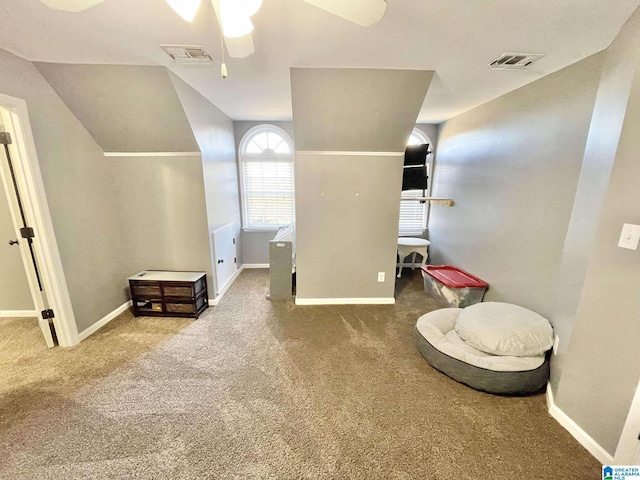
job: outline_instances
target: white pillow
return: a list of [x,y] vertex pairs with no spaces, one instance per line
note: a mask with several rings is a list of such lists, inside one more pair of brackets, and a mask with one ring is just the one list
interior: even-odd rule
[[464,309],[458,317],[455,329],[459,336],[470,345],[477,349],[490,354],[504,356],[533,356],[540,355],[550,349],[553,344],[553,330],[548,320],[536,313],[520,306],[498,302],[488,302],[475,304]]

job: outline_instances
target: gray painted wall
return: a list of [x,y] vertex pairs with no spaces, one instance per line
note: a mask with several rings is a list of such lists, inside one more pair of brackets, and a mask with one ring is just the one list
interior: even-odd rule
[[556,288],[557,294],[552,305],[552,315],[555,320],[555,329],[560,341],[551,379],[551,387],[556,395],[568,348],[589,263],[594,254],[595,242],[601,210],[607,191],[628,103],[630,90],[637,63],[629,60],[640,56],[640,43],[625,39],[631,35],[632,29],[628,26],[603,54],[605,58],[581,172],[563,252]]
[[[592,126],[592,135],[583,168],[593,175],[604,169],[604,180],[609,179],[599,217],[597,208],[591,215],[599,219],[595,225],[584,211],[577,209],[575,213],[589,227],[594,227],[584,282],[575,316],[575,324],[557,384],[556,404],[612,455],[614,454],[640,377],[640,252],[616,247],[623,223],[640,224],[640,146],[637,141],[640,136],[640,10],[637,10],[608,49]],[[588,185],[596,183],[595,194],[601,196],[604,189],[585,172],[582,179]],[[582,262],[576,262],[581,271],[584,267]],[[576,202],[587,202],[577,197]]]
[[[271,231],[242,231],[242,262],[246,264],[269,264],[269,241],[274,237],[276,230]],[[234,121],[234,127],[236,143],[236,151],[239,151],[239,145],[242,138],[248,130],[258,125],[267,124],[278,126],[287,132],[293,140],[294,136],[293,122],[283,121]],[[420,130],[428,136],[432,142],[432,147],[434,151],[437,145],[438,127],[433,124],[416,124],[414,127]],[[431,165],[430,171],[434,171]],[[302,184],[300,188],[306,188]]]
[[[0,255],[2,267],[0,271],[0,310],[33,310],[34,306],[18,246],[10,246],[7,241],[17,239],[10,214],[9,207],[2,182],[0,182]],[[4,161],[4,152],[0,156],[0,160]],[[0,131],[3,131],[1,124]]]
[[[233,223],[236,236],[236,244],[238,259],[238,268],[242,263],[241,257],[243,240],[240,234],[241,223],[239,190],[233,122],[230,118],[177,76],[170,74],[202,154],[202,167],[208,231],[208,239],[212,240],[212,233],[220,227]],[[210,262],[213,266],[213,244],[210,240]],[[210,287],[210,298],[214,297],[215,290]]]
[[[434,194],[452,196],[457,203],[449,217],[433,208],[430,232],[438,261],[450,263],[457,261],[492,284],[488,298],[523,304],[548,316],[560,338],[559,354],[553,357],[551,383],[556,405],[612,456],[615,452],[640,376],[640,258],[637,252],[616,247],[623,223],[640,224],[640,172],[638,139],[640,120],[640,10],[636,11],[609,48],[605,51],[449,121],[441,127],[436,165]],[[475,239],[465,247],[464,238]],[[545,180],[542,184],[538,170],[543,172]]]
[[[275,236],[277,229],[262,231],[249,230],[243,229],[241,234],[242,238],[241,260],[243,264],[269,264],[269,241]],[[252,128],[259,125],[266,124],[273,125],[281,128],[294,140],[293,122],[287,121],[234,121],[235,142],[236,152],[240,151],[240,143],[244,135]],[[240,168],[238,158],[238,169]]]
[[[125,302],[128,297],[127,277],[144,268],[166,268],[203,270],[211,273],[203,174],[200,157],[166,157],[104,158],[101,148],[34,66],[29,62],[0,50],[0,92],[26,100],[57,241],[79,331],[84,330]],[[173,145],[198,150],[191,128],[184,112],[167,115],[183,125],[173,125]],[[154,105],[157,112],[182,109],[167,73],[160,75],[155,67],[148,67],[154,78],[165,76],[174,94],[167,96],[167,103]],[[128,79],[135,90],[149,78],[144,67],[129,70]],[[90,109],[89,98],[83,97],[84,109],[97,117],[102,115],[100,108]],[[61,79],[69,75],[65,67],[75,72],[75,66],[62,66],[53,69]],[[143,139],[139,148],[132,144],[125,146],[129,151],[144,151],[148,148]],[[101,66],[93,73],[112,79],[107,67]],[[148,122],[148,112],[141,110],[141,123]],[[129,111],[129,122],[136,123],[135,111]],[[122,87],[118,81],[114,86],[104,86],[109,91]],[[185,138],[178,138],[177,132],[185,132]],[[114,67],[115,71],[122,73],[120,67]]]
[[198,152],[198,147],[166,68],[153,66],[81,65],[35,63],[37,68],[101,147],[105,152]]
[[[399,200],[401,188],[403,158],[399,156],[332,156],[299,154],[296,154],[296,185],[305,185],[296,192],[297,262],[297,298],[393,298],[395,277]],[[377,272],[384,272],[387,280],[383,283],[377,282]]]
[[120,231],[117,213],[110,186],[108,165],[99,146],[31,63],[6,52],[0,50],[0,93],[26,100],[36,148],[60,254],[79,331],[91,325],[123,303],[126,299],[123,289],[125,277],[130,274],[126,261],[126,250]]
[[260,265],[269,264],[269,241],[272,240],[277,232],[277,228],[272,230],[258,231],[246,230],[242,231],[242,263],[246,265]]
[[455,265],[485,280],[491,285],[485,300],[511,302],[530,308],[548,317],[550,310],[550,301],[571,213],[598,85],[602,56],[596,55],[463,114],[441,125],[435,164],[433,196],[453,198],[455,207],[432,206],[429,227],[431,263]]
[[123,246],[123,258],[118,261],[128,273],[119,281],[124,296],[129,295],[126,277],[144,269],[202,271],[207,273],[208,287],[213,295],[212,276],[202,164],[200,157],[112,157],[107,159],[111,197],[115,207],[118,224],[118,233]]
[[[107,246],[102,239],[95,248],[84,249],[85,265],[91,265],[91,260],[96,254],[110,256],[117,250],[117,256],[111,258],[112,268],[118,271],[118,277],[111,280],[111,289],[115,290],[120,300],[111,304],[110,312],[128,298],[127,277],[142,269],[195,270],[207,272],[208,286],[213,295],[211,263],[202,162],[200,154],[190,157],[168,157],[158,156],[136,157],[101,157],[94,163],[101,168],[100,179],[87,180],[81,172],[69,171],[64,179],[74,184],[75,201],[93,208],[83,213],[83,217],[108,209],[113,219],[112,230],[107,232],[97,226],[95,232],[111,239]],[[199,152],[199,148],[168,72],[164,67],[89,65],[37,64],[39,69],[82,121],[97,135],[104,150],[123,152]],[[95,318],[86,299],[90,279],[83,279],[85,301],[74,303],[79,329],[84,329],[102,317]],[[70,284],[82,277],[95,277],[95,273],[85,267],[75,277],[66,277]],[[69,79],[81,79],[86,89],[77,93]],[[78,222],[96,222],[92,219],[78,218]]]
[[396,70],[309,68],[291,68],[293,114],[296,137],[296,151],[355,151],[378,152],[403,152],[416,119],[412,114],[416,104],[422,104],[434,72],[415,70]]
[[[291,69],[293,114],[296,146],[297,299],[344,298],[393,298],[403,153],[434,72],[366,69]],[[340,152],[398,152],[400,155],[346,155]],[[382,284],[377,281],[377,272],[385,272],[386,280]]]
[[236,149],[238,152],[239,148],[240,142],[247,131],[256,126],[266,124],[276,126],[283,129],[291,138],[295,145],[293,121],[234,121],[233,124],[234,128]]

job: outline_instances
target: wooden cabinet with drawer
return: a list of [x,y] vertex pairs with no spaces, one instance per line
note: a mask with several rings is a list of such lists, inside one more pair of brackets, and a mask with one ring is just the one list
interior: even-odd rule
[[133,306],[133,312],[135,316],[159,316],[190,317],[197,318],[208,306],[208,296],[205,272],[188,272],[158,271],[146,270],[128,278]]

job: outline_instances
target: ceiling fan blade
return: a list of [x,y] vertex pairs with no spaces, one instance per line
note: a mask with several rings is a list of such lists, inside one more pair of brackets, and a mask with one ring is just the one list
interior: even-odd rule
[[229,56],[235,58],[243,58],[253,54],[255,50],[251,34],[240,37],[232,38],[223,37],[225,42]]
[[348,1],[342,0],[303,0],[306,2],[340,17],[364,27],[369,26],[377,22],[383,17],[387,4],[386,0],[352,0]]
[[105,1],[103,0],[41,0],[44,4],[53,9],[71,12],[79,12],[85,10]]
[[188,22],[192,22],[201,4],[201,0],[166,0],[167,4],[181,17]]

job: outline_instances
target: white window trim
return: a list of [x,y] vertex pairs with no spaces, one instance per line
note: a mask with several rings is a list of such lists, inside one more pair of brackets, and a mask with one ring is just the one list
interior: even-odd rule
[[[271,224],[262,226],[252,225],[248,225],[245,189],[244,174],[243,164],[246,160],[250,161],[251,157],[260,158],[262,161],[271,159],[275,161],[282,161],[286,159],[290,159],[292,166],[292,176],[293,182],[292,189],[294,196],[294,207],[293,216],[295,220],[295,158],[293,141],[286,131],[280,127],[272,124],[260,124],[249,129],[243,136],[240,142],[238,151],[240,188],[241,199],[242,229],[245,232],[263,232],[276,231],[287,224]],[[291,154],[271,154],[267,153],[253,154],[245,152],[247,145],[255,135],[263,131],[270,131],[276,133],[282,137],[289,147]]]
[[[409,236],[422,235],[427,230],[427,226],[429,214],[429,202],[424,203],[423,223],[421,231],[408,231],[400,232],[400,225],[398,225],[398,236]],[[429,144],[430,150],[433,152],[433,145],[429,137],[421,130],[417,128],[414,128],[411,133],[410,137],[415,136],[419,138],[424,143]],[[427,173],[428,177],[427,186],[427,195],[429,195],[431,190],[432,170],[432,152],[427,157]],[[403,201],[401,198],[401,205]]]
[[411,133],[410,136],[415,136],[419,138],[422,142],[423,143],[428,143],[431,148],[433,148],[433,145],[432,145],[430,140],[426,134],[417,128],[414,128]]

